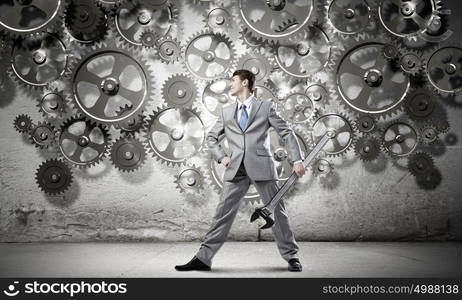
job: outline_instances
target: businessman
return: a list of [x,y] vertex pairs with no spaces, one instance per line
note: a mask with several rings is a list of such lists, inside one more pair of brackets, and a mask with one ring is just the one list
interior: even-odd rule
[[[293,131],[288,125],[276,112],[272,101],[262,101],[253,96],[253,89],[256,75],[247,70],[236,70],[233,74],[230,84],[230,95],[236,96],[237,102],[224,107],[221,111],[221,115],[207,136],[207,143],[214,159],[225,166],[222,191],[219,204],[216,209],[213,223],[196,255],[187,264],[174,266],[177,271],[188,271],[195,270],[210,271],[213,257],[224,243],[237,213],[241,201],[247,192],[250,184],[254,184],[261,197],[264,204],[268,203],[278,191],[277,181],[278,177],[270,148],[269,130],[272,126],[284,141],[293,165],[293,171],[299,176],[303,176],[305,171],[302,161],[302,155],[298,141]],[[302,267],[297,254],[299,248],[296,242],[290,226],[283,201],[281,200],[273,213],[275,222],[272,229],[280,254],[288,263],[288,271],[301,271]],[[230,154],[226,155],[219,142],[220,137],[224,134],[228,142]]]

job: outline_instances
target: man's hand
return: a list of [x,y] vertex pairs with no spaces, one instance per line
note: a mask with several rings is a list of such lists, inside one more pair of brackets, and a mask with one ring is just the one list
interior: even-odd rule
[[227,156],[225,156],[221,161],[222,164],[226,167],[227,167],[230,161],[230,158]]
[[305,174],[305,170],[304,166],[302,162],[296,162],[298,163],[294,163],[293,168],[293,172],[294,172],[300,177],[304,175]]

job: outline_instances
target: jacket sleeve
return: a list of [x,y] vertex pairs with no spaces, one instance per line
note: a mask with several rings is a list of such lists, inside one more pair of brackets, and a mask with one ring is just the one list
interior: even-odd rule
[[221,161],[226,155],[219,142],[220,138],[224,133],[223,111],[221,107],[220,111],[220,115],[218,119],[212,128],[208,133],[206,138],[207,146],[212,155],[213,158],[219,163],[221,163]]
[[295,134],[291,128],[288,123],[279,116],[276,111],[274,102],[270,101],[269,105],[268,120],[270,124],[275,130],[279,136],[283,139],[285,146],[286,150],[289,152],[292,163],[303,160],[302,154],[298,140]]

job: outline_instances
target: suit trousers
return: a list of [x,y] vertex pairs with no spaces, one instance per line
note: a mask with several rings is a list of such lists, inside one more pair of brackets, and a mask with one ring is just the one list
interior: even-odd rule
[[[242,162],[235,176],[232,181],[224,181],[219,203],[217,207],[212,225],[206,234],[203,242],[196,255],[197,258],[207,265],[211,267],[213,257],[225,242],[239,208],[241,201],[247,192],[251,183],[253,183],[261,197],[264,204],[268,203],[277,192],[278,188],[276,180],[262,181],[253,181],[248,177]],[[295,240],[284,205],[282,198],[276,207],[273,216],[275,221],[272,230],[279,252],[283,258],[287,261],[293,258],[298,258],[298,253],[299,247]]]

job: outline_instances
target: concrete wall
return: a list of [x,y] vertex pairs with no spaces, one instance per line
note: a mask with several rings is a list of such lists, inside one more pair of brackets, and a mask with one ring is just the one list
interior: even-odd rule
[[[114,168],[107,157],[101,164],[88,170],[73,169],[74,179],[71,188],[62,196],[48,196],[39,189],[35,181],[35,172],[42,161],[55,155],[32,145],[12,127],[13,121],[18,114],[29,114],[35,122],[43,119],[36,106],[37,93],[26,92],[23,86],[11,82],[0,98],[0,242],[6,242],[128,240],[151,241],[196,241],[201,240],[211,224],[219,196],[208,184],[201,193],[196,195],[185,195],[176,188],[174,177],[178,170],[161,163],[148,155],[147,160],[141,169],[133,173],[123,173]],[[441,175],[441,183],[434,189],[423,189],[417,185],[414,177],[407,171],[394,166],[389,158],[383,156],[372,173],[351,151],[345,158],[334,160],[336,176],[332,186],[323,184],[308,171],[296,193],[286,200],[286,206],[297,240],[462,240],[462,150],[460,140],[448,146],[443,135],[433,155],[435,164]],[[257,224],[249,222],[250,215],[257,204],[243,203],[232,228],[229,238],[236,240],[272,239],[271,232],[259,230]],[[446,106],[451,127],[449,134],[457,138],[462,128],[462,123],[460,107]],[[156,64],[156,97],[152,106],[161,102],[159,93],[164,74],[177,72],[173,65]],[[201,25],[196,21],[182,20],[188,25],[182,33],[187,38]],[[455,30],[462,28],[461,21],[454,18],[462,10],[453,8],[451,27]],[[456,31],[451,41],[460,41],[461,33]],[[452,5],[456,1],[447,1]]]

